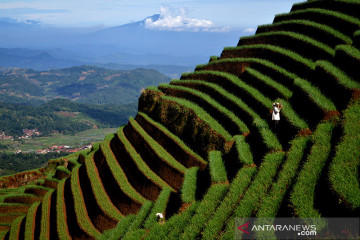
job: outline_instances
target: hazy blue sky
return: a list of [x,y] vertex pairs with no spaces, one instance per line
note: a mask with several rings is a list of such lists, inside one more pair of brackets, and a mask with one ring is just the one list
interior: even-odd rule
[[221,29],[241,27],[251,28],[261,24],[271,23],[275,14],[281,13],[289,11],[293,3],[299,2],[299,0],[205,0],[198,1],[188,0],[163,0],[159,1],[139,0],[0,0],[0,17],[8,17],[17,19],[21,21],[30,20],[34,20],[39,21],[45,24],[50,24],[58,26],[95,26],[99,25],[114,26],[141,20],[156,13],[161,13],[168,16],[166,22],[162,22],[157,25],[153,24],[154,27],[166,27],[170,28],[176,25],[181,26],[181,22],[189,22],[195,25],[199,25],[203,24],[211,28]]

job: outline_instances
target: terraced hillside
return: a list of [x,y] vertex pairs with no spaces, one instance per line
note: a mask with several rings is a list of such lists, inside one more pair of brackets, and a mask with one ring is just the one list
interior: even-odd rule
[[[241,38],[237,46],[225,48],[220,57],[212,57],[207,64],[198,66],[193,73],[183,74],[180,80],[146,89],[139,99],[139,111],[137,116],[86,154],[68,159],[67,167],[59,167],[54,176],[36,184],[14,189],[0,190],[0,239],[234,239],[234,219],[238,217],[352,217],[360,215],[360,188],[359,184],[360,142],[360,1],[348,0],[314,0],[294,5],[290,13],[277,15],[272,24],[259,26],[255,35]],[[275,100],[283,104],[280,128],[273,129],[270,111]],[[158,220],[155,213],[163,213],[165,220]]]

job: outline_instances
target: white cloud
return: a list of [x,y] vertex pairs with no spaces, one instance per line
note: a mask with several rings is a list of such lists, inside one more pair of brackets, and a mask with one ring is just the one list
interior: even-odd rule
[[171,7],[167,5],[163,5],[160,9],[161,13],[160,14],[160,18],[156,20],[149,18],[145,19],[145,27],[149,29],[163,30],[178,31],[198,31],[219,32],[223,32],[231,30],[229,27],[217,27],[212,21],[203,19],[190,18],[187,13],[187,9],[180,7],[174,8],[176,7]]
[[244,29],[244,32],[247,33],[255,33],[256,31],[256,29],[254,28],[248,28]]

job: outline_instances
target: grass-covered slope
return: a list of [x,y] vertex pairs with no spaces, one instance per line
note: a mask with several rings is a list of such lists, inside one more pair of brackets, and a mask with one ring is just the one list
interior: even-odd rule
[[[234,239],[234,219],[240,217],[353,217],[360,216],[359,170],[360,126],[360,86],[358,70],[360,63],[360,2],[351,0],[316,0],[294,5],[290,13],[277,15],[273,24],[260,26],[254,36],[241,38],[237,46],[224,48],[220,57],[211,57],[209,63],[197,66],[196,70],[166,84],[146,89],[139,98],[139,113],[115,133],[107,136],[103,142],[77,157],[65,157],[67,164],[58,167],[54,175],[33,185],[10,190],[0,188],[0,238],[8,239],[118,239]],[[271,116],[272,104],[275,100],[282,104],[280,127],[275,128]]]

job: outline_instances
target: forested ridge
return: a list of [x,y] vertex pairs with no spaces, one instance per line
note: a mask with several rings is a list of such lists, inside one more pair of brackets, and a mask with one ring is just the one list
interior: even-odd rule
[[11,136],[23,136],[23,129],[36,129],[42,133],[41,136],[46,136],[56,132],[67,134],[71,134],[95,127],[115,127],[126,123],[128,117],[134,115],[137,109],[136,104],[118,105],[107,105],[101,106],[75,103],[65,99],[57,99],[49,102],[38,107],[26,106],[20,104],[16,104],[0,102],[0,132],[5,132],[6,135]]

